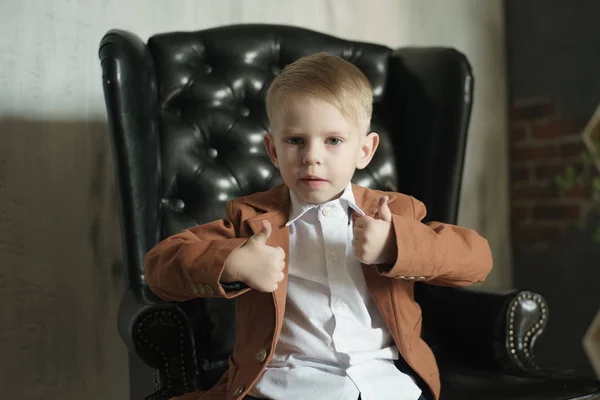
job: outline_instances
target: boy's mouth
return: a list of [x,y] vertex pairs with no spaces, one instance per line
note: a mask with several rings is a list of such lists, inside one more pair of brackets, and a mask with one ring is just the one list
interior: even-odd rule
[[328,181],[325,179],[320,177],[309,175],[300,178],[300,182],[306,186],[313,189],[317,188],[326,183]]
[[300,180],[305,181],[323,181],[323,182],[327,181],[326,179],[316,176],[308,175],[300,178]]

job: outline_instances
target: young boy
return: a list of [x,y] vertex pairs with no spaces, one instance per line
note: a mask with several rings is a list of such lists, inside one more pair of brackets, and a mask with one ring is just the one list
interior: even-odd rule
[[372,92],[367,78],[354,65],[334,56],[321,53],[300,59],[286,67],[269,88],[266,101],[272,131],[263,138],[272,163],[280,170],[284,185],[229,202],[226,219],[208,223],[169,237],[154,247],[145,257],[147,282],[157,295],[173,302],[202,297],[236,298],[236,339],[228,370],[212,390],[185,395],[179,399],[244,399],[397,400],[439,399],[440,389],[439,373],[433,353],[421,338],[421,309],[414,299],[414,281],[423,281],[436,285],[463,286],[484,280],[493,265],[488,242],[472,230],[442,223],[421,223],[426,213],[424,204],[407,195],[367,189],[350,183],[356,168],[366,168],[378,147],[378,133],[368,132],[372,111]]

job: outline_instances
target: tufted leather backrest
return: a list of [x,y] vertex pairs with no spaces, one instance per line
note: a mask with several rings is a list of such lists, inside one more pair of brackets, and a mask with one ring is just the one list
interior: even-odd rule
[[[302,56],[324,51],[341,57],[357,65],[369,79],[374,91],[374,111],[371,129],[381,134],[380,146],[370,166],[356,174],[352,181],[364,186],[408,193],[424,201],[428,208],[428,218],[453,223],[456,219],[473,84],[470,66],[462,53],[446,48],[411,48],[394,50],[380,45],[349,41],[297,27],[270,25],[236,25],[195,32],[164,33],[151,37],[146,44],[129,32],[111,31],[102,40],[100,52],[104,77],[104,87],[119,188],[124,251],[128,286],[143,296],[152,296],[143,279],[143,255],[160,239],[197,224],[224,217],[226,203],[236,197],[267,189],[282,181],[270,162],[262,142],[264,133],[270,131],[263,100],[272,79],[288,64]],[[231,316],[219,317],[228,306],[208,302],[200,316],[213,319],[209,336],[202,339],[225,342],[199,351],[204,361],[224,356],[231,348]]]
[[163,220],[163,235],[169,235],[201,222],[223,217],[226,203],[233,198],[268,189],[281,181],[278,171],[272,166],[263,144],[263,135],[270,130],[265,107],[265,96],[270,84],[286,65],[303,56],[322,51],[332,53],[356,64],[367,76],[373,85],[375,106],[373,127],[382,137],[382,145],[368,170],[358,172],[355,180],[366,186],[395,188],[397,181],[395,155],[388,131],[393,114],[383,112],[381,105],[384,97],[390,49],[379,45],[349,42],[319,33],[297,28],[260,26],[228,27],[193,33],[162,34],[149,38],[148,47],[155,61],[162,143],[164,216]]

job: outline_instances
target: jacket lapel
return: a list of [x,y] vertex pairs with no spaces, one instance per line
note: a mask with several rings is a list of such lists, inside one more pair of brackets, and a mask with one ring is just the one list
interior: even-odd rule
[[[260,214],[247,220],[247,221],[254,235],[261,230],[262,225],[262,221],[266,220],[272,225],[272,232],[266,244],[273,247],[280,247],[284,250],[285,254],[289,255],[289,229],[286,225],[289,213],[289,204],[279,209],[272,210],[264,214]],[[289,256],[286,256],[284,272],[284,277],[278,287],[273,293],[273,299],[275,304],[277,331],[279,332],[283,321],[286,299],[289,264]]]
[[[379,274],[376,265],[371,265],[361,264],[366,283],[370,293],[378,309],[382,315],[391,334],[396,338],[400,337],[395,319],[395,314],[393,308],[393,284],[392,280]],[[378,211],[378,204],[380,196],[377,192],[357,185],[352,185],[353,192],[356,203],[360,209],[364,211],[366,215],[374,218]],[[353,222],[360,216],[357,213],[353,212]]]

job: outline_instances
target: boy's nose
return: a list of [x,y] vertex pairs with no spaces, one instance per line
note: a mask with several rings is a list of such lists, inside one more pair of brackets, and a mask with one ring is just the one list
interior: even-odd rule
[[308,165],[319,164],[322,162],[322,153],[318,147],[313,145],[306,149],[306,150],[303,156],[303,163]]

